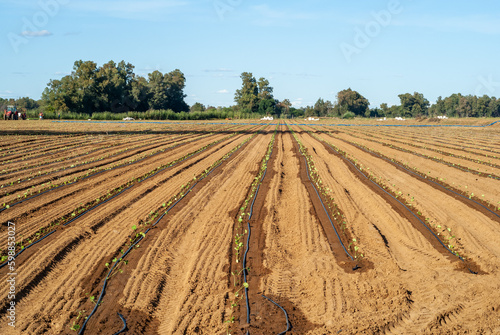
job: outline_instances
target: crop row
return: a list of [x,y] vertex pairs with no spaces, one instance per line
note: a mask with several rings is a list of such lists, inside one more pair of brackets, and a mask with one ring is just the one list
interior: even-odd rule
[[[81,158],[84,156],[89,155],[95,152],[105,150],[117,146],[124,144],[122,143],[114,143],[107,146],[89,150],[82,153],[78,153],[71,156],[54,159],[49,159],[44,161],[38,162],[35,164],[22,166],[15,169],[6,170],[4,169],[0,174],[1,175],[5,175],[17,172],[44,166],[62,162],[68,160],[76,158]],[[78,167],[86,164],[100,161],[105,159],[111,157],[115,156],[127,151],[133,150],[140,147],[144,146],[144,144],[139,143],[132,146],[128,146],[117,151],[113,154],[108,153],[107,155],[102,156],[89,159],[84,162],[79,163],[78,161],[72,164],[63,168],[54,168],[51,170],[47,170],[43,174],[41,170],[34,174],[30,173],[29,177],[24,180],[28,180],[31,178],[56,172],[70,168]],[[158,143],[165,140],[159,139],[154,141],[149,141],[146,145],[150,145]]]
[[[336,203],[332,194],[332,190],[324,184],[315,165],[315,163],[312,157],[308,152],[308,149],[304,146],[299,138],[290,126],[288,126],[299,147],[299,151],[305,160],[308,176],[327,214],[338,239],[347,256],[352,260],[357,260],[364,257],[358,245],[358,238],[352,235],[347,225],[347,219],[342,210]],[[360,264],[356,264],[353,270],[358,268]]]
[[[414,143],[415,141],[411,142],[407,141],[398,140],[391,138],[392,142],[398,143],[419,149],[422,149],[438,153],[447,156],[461,159],[474,162],[475,163],[481,164],[497,168],[500,168],[500,166],[494,163],[489,160],[487,161],[476,158],[474,158],[459,154],[455,154],[438,149],[433,148],[426,145],[419,145]],[[483,154],[476,152],[470,152],[476,155],[485,157],[498,159],[500,157],[491,155]],[[371,134],[370,139],[377,138],[382,140],[384,138],[372,135]],[[394,147],[400,148],[402,147],[395,146]],[[443,148],[446,146],[439,146]],[[461,149],[461,151],[467,151],[462,149]]]
[[[233,290],[230,303],[231,311],[224,322],[226,323],[226,333],[231,334],[233,330],[231,326],[235,323],[235,310],[239,305],[240,302],[245,296],[247,308],[247,321],[249,324],[249,301],[248,292],[249,286],[247,278],[249,270],[247,266],[247,256],[249,249],[249,244],[251,233],[250,221],[253,214],[253,206],[259,190],[266,173],[268,165],[272,152],[278,127],[277,125],[268,145],[266,152],[261,161],[258,172],[251,184],[246,198],[239,209],[237,216],[237,220],[234,239],[234,256],[235,266],[231,272],[233,284]],[[246,221],[247,227],[243,228],[243,221]],[[245,246],[245,251],[242,256],[243,248]],[[244,242],[246,236],[246,244]]]

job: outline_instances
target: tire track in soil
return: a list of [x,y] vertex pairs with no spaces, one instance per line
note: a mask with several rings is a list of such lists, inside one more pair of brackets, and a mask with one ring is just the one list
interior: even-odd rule
[[[200,173],[204,168],[199,164],[194,168],[186,170],[174,180],[150,193],[150,195],[135,202],[128,208],[119,212],[117,216],[108,221],[104,226],[83,240],[74,247],[73,251],[69,253],[44,275],[39,284],[28,286],[29,293],[18,304],[21,310],[26,303],[32,305],[28,319],[32,318],[36,315],[50,315],[52,320],[50,324],[45,323],[39,318],[22,325],[31,333],[35,333],[39,329],[43,328],[52,329],[56,334],[65,329],[71,316],[89,297],[84,294],[93,291],[88,287],[94,282],[88,278],[88,273],[94,273],[96,268],[98,272],[95,276],[103,275],[105,269],[104,264],[117,254],[113,251],[111,255],[109,250],[119,250],[121,243],[121,239],[115,239],[125,231],[130,230],[130,218],[141,218],[153,208],[157,208],[161,203],[150,204],[150,198],[155,199],[158,195],[166,192],[171,195],[173,190],[178,190],[181,184],[192,178],[193,172]],[[63,246],[75,240],[82,231],[88,231],[94,221],[89,218],[82,223],[80,227],[70,227],[60,239]],[[17,271],[23,275],[18,277],[18,287],[22,291],[24,282],[30,278],[31,269],[44,268],[39,265],[47,262],[42,259],[33,259]],[[57,252],[60,243],[46,245],[41,251],[42,255],[52,255]],[[41,297],[37,292],[47,292],[46,296],[53,297],[48,301],[41,301],[36,299]],[[80,262],[81,255],[86,255],[85,262]],[[66,266],[72,267],[73,271],[68,272]],[[33,306],[37,306],[37,311],[34,310]],[[228,152],[230,147],[223,151]]]

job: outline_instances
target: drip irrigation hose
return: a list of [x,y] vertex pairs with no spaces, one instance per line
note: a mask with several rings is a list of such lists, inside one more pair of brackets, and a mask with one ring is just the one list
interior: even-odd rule
[[106,276],[98,299],[95,303],[94,309],[92,311],[86,319],[79,331],[78,334],[79,335],[83,334],[87,323],[90,319],[95,313],[103,298],[109,278],[115,268],[128,254],[138,243],[144,239],[146,235],[153,227],[157,225],[164,216],[175,206],[202,180],[212,173],[216,169],[225,161],[230,158],[233,154],[243,147],[250,140],[248,140],[240,144],[242,145],[228,155],[225,159],[215,166],[205,175],[199,179],[174,203],[153,223],[151,227],[146,230],[127,250],[113,265],[108,272]]
[[[404,204],[383,188],[375,182],[369,178],[353,163],[346,157],[342,156],[349,163],[367,179],[384,192],[395,200],[400,204],[418,220],[436,239],[449,253],[453,255],[458,257],[467,267],[468,271],[473,274],[477,274],[477,272],[471,270],[465,262],[465,261],[461,256],[456,254],[448,248],[428,226],[414,213]],[[336,151],[329,143],[325,142],[324,143],[333,150]]]
[[[261,184],[266,175],[268,167],[268,163],[272,155],[273,150],[274,146],[274,138],[273,140],[272,147],[269,155],[269,159],[266,163],[266,167],[261,178],[257,187],[251,204],[249,210],[249,216],[247,222],[247,228],[248,232],[247,236],[245,252],[243,257],[242,264],[243,270],[244,282],[247,283],[247,265],[246,267],[247,261],[247,255],[249,251],[249,247],[251,234],[251,230],[250,221],[253,214],[253,207],[255,203]],[[248,291],[249,289],[248,287],[244,287],[245,294],[246,312],[246,323],[250,325],[250,308]],[[249,334],[249,330],[247,330],[247,334]]]
[[[351,258],[354,262],[354,259],[347,250],[339,235],[337,230],[334,225],[328,212],[321,198],[317,189],[311,179],[309,173],[309,169],[306,158],[303,156],[306,166],[306,170],[308,177],[309,180],[315,191],[330,222],[339,240],[341,245],[347,256]],[[356,266],[353,270],[360,268],[357,265]]]
[[[13,259],[16,259],[17,256],[23,252],[23,251],[37,243],[46,238],[52,234],[56,232],[56,230],[53,230],[53,231],[47,234],[43,237],[32,243],[21,250],[14,256],[13,255]],[[8,261],[7,261],[0,265],[0,269],[7,265],[10,262]]]
[[394,162],[387,158],[382,156],[375,152],[369,149],[366,149],[354,143],[349,142],[350,144],[355,146],[364,151],[365,151],[369,152],[378,157],[401,168],[410,173],[422,179],[424,179],[437,185],[454,194],[471,201],[487,210],[496,216],[500,218],[500,215],[490,209],[482,204],[476,201],[450,189],[443,185],[433,180],[425,178],[419,174],[405,167],[401,164]]
[[115,335],[117,335],[125,331],[127,327],[126,321],[122,314],[118,313],[117,313],[121,320],[122,320],[123,324],[123,328],[119,331],[114,334]]
[[283,335],[287,332],[291,330],[291,325],[289,321],[288,315],[285,309],[277,303],[271,299],[266,296],[262,294],[262,298],[263,297],[278,307],[284,312],[286,320],[287,327],[286,330],[278,334],[279,335]]
[[[340,244],[348,257],[353,261],[355,260],[352,256],[347,250],[343,242],[342,241],[340,236],[331,219],[330,215],[326,209],[326,208],[321,198],[317,189],[312,181],[310,177],[309,170],[309,166],[306,159],[304,155],[302,154],[306,166],[306,170],[308,178],[311,183],[325,212],[327,216],[329,221],[331,224],[340,243]],[[360,268],[360,267],[357,263],[356,266],[351,269],[354,271]],[[294,137],[294,138],[298,144],[298,140]]]

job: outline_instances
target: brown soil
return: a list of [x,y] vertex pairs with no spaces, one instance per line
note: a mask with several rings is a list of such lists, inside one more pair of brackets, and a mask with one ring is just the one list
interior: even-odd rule
[[[289,334],[500,334],[500,221],[483,210],[355,145],[354,141],[426,173],[459,191],[475,192],[493,205],[500,201],[500,182],[475,176],[434,161],[396,150],[370,139],[390,143],[411,141],[456,155],[461,154],[460,142],[466,150],[462,154],[474,158],[500,151],[500,127],[459,130],[455,128],[402,129],[307,127],[303,129],[335,132],[332,136],[319,132],[314,133],[346,152],[349,159],[362,165],[362,169],[429,221],[434,230],[448,236],[448,227],[455,237],[451,241],[458,252],[480,270],[478,276],[464,270],[463,263],[434,242],[407,211],[374,186],[333,149],[296,126],[292,128],[313,159],[324,186],[330,190],[336,204],[345,216],[350,239],[355,238],[361,254],[361,268],[355,271],[336,240],[333,230],[307,177],[305,163],[287,126],[279,127],[266,175],[255,200],[248,257],[250,323],[246,323],[246,306],[243,298],[232,314],[234,246],[238,210],[244,203],[276,126],[269,126],[252,137],[261,128],[242,124],[209,125],[181,123],[73,123],[69,124],[29,121],[22,132],[16,122],[6,122],[0,143],[24,141],[41,149],[24,152],[29,164],[68,157],[115,143],[110,149],[90,151],[88,157],[99,157],[142,142],[143,147],[129,150],[104,163],[112,164],[170,145],[191,142],[123,168],[109,171],[43,195],[1,212],[0,249],[7,248],[7,221],[16,222],[16,238],[30,235],[84,203],[104,194],[109,190],[237,131],[245,131],[219,143],[133,187],[81,217],[23,253],[16,260],[16,328],[7,325],[8,285],[0,286],[0,334],[77,334],[69,328],[74,323],[80,324],[95,306],[90,297],[98,297],[108,270],[105,265],[120,256],[134,232],[132,228],[176,194],[185,185],[245,140],[251,139],[195,186],[158,224],[128,256],[122,271],[109,279],[103,300],[86,326],[85,334],[114,334],[124,326],[117,312],[127,320],[126,334],[228,334],[278,334],[287,329],[284,311],[262,296],[270,298],[287,311],[291,328]],[[0,164],[16,169],[16,163],[7,163],[9,156],[24,165],[22,158],[0,145]],[[4,174],[10,181],[29,176],[29,170]],[[24,193],[26,188],[12,186],[8,200]],[[78,176],[67,170],[53,176],[55,180]],[[0,268],[0,280],[5,283],[9,276],[8,267]],[[78,161],[72,158],[49,166],[62,166]],[[42,187],[35,179],[25,185]],[[426,149],[405,146],[420,153]],[[61,149],[75,144],[75,151]],[[464,165],[477,163],[461,159]],[[78,146],[91,136],[92,141]],[[17,144],[11,148],[27,149]],[[229,324],[231,314],[237,317]]]

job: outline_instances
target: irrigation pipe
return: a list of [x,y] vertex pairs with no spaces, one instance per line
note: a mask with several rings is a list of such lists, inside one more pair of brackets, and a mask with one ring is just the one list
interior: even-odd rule
[[[340,236],[332,221],[330,216],[321,198],[317,189],[312,181],[310,177],[309,168],[309,166],[306,159],[304,154],[301,153],[304,159],[305,164],[306,166],[306,170],[308,178],[315,191],[322,206],[328,218],[329,222],[330,222],[343,249],[348,257],[353,261],[354,261],[354,259],[347,250],[343,242],[342,241]],[[352,269],[355,270],[359,268],[359,266],[357,265]],[[294,136],[294,138],[298,145],[298,141]]]
[[[253,207],[257,197],[262,182],[266,175],[268,167],[268,163],[271,158],[274,146],[275,136],[272,142],[271,150],[269,154],[269,158],[266,162],[266,167],[260,180],[255,192],[249,211],[249,216],[247,220],[247,228],[248,232],[247,236],[245,252],[243,258],[242,264],[243,270],[244,282],[247,283],[247,265],[246,267],[247,261],[247,255],[249,251],[249,247],[251,234],[251,230],[250,221],[253,214]],[[245,293],[246,311],[246,320],[247,324],[250,324],[250,312],[249,297],[248,293],[249,287],[244,288]],[[247,335],[249,332],[247,329]]]
[[291,325],[289,321],[288,315],[285,309],[277,303],[271,299],[266,296],[262,294],[262,298],[263,297],[278,307],[284,312],[286,320],[287,327],[286,330],[278,334],[279,335],[283,335],[287,332],[291,330]]
[[119,331],[114,334],[115,335],[117,335],[125,331],[127,327],[126,321],[122,314],[118,313],[117,313],[121,320],[122,320],[123,324],[123,328]]
[[[71,168],[71,166],[51,171],[41,174],[37,174],[31,177],[26,178],[15,183],[13,185],[29,181],[42,176],[47,176],[54,173],[65,171],[71,169],[77,168],[85,165],[99,162],[105,159],[108,159],[125,153],[130,150],[135,150],[140,149],[151,144],[145,144],[123,150],[111,155],[105,157],[101,157],[93,161],[86,163],[75,164]],[[41,167],[47,165],[55,163],[60,163],[64,161],[82,157],[88,155],[97,151],[104,150],[120,145],[120,143],[108,146],[91,150],[87,153],[82,155],[76,156],[68,157],[63,160],[59,161],[43,163],[44,164],[29,167],[29,169],[37,167]],[[147,150],[155,149],[163,145],[167,145],[171,143],[170,140],[165,143],[149,149]],[[7,183],[0,186],[7,187],[11,186],[11,183]],[[19,172],[27,169],[12,171],[12,173]],[[11,172],[5,173],[6,177]],[[101,165],[100,166],[108,164],[110,163],[106,163]],[[78,172],[85,171],[83,170],[77,171]],[[95,168],[100,167],[98,166],[93,167]]]

